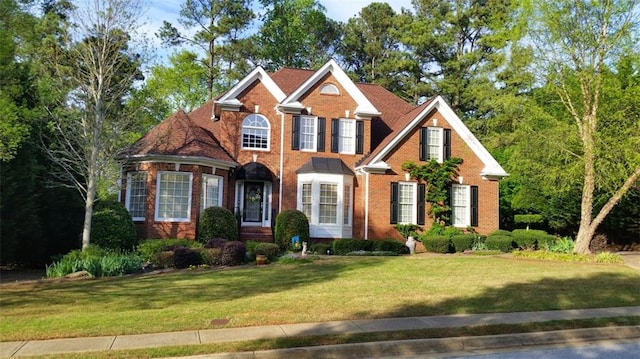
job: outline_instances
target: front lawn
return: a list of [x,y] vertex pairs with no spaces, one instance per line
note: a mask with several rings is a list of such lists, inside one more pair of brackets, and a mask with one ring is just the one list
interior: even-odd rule
[[1,287],[0,302],[0,338],[4,341],[43,339],[66,337],[131,334],[212,328],[213,319],[229,319],[228,327],[407,316],[589,308],[640,305],[640,272],[621,265],[590,264],[524,260],[508,257],[483,257],[459,255],[425,255],[399,257],[324,257],[311,263],[177,271],[148,275],[76,280],[47,280],[35,283],[6,284]]

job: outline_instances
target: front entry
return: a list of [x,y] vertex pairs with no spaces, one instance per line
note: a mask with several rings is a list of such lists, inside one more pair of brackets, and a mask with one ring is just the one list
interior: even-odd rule
[[244,201],[243,199],[244,207],[242,212],[243,214],[243,222],[248,223],[261,223],[263,220],[263,216],[265,193],[263,182],[248,182],[244,182]]

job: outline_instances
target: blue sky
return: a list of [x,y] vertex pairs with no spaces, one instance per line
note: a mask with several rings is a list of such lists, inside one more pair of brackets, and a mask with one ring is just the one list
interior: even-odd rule
[[[168,21],[177,26],[177,19],[179,15],[180,7],[184,0],[163,0],[161,1],[150,1],[148,10],[146,16],[145,24],[141,27],[141,30],[148,40],[150,45],[155,48],[157,57],[153,62],[164,62],[172,50],[163,49],[155,34],[161,26],[164,20]],[[339,21],[345,22],[350,18],[357,15],[362,8],[375,1],[369,0],[318,0],[327,9],[326,13],[329,18]],[[412,9],[411,0],[389,0],[385,1],[390,4],[396,12],[400,12],[401,8]],[[384,0],[378,0],[378,2],[385,2]]]

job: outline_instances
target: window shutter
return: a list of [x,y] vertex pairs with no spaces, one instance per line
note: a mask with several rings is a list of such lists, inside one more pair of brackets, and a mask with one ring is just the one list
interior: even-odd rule
[[428,159],[428,152],[427,145],[428,141],[427,128],[423,127],[424,128],[420,128],[420,134],[419,155],[419,160],[422,161],[427,161]]
[[356,154],[363,154],[364,152],[364,121],[356,121]]
[[324,152],[325,150],[325,143],[326,123],[326,119],[322,117],[318,117],[318,126],[317,151],[320,152]]
[[444,129],[443,132],[443,160],[449,160],[451,156],[451,130],[449,129]]
[[418,184],[417,205],[417,224],[420,225],[425,225],[425,202],[426,185],[424,184]]
[[444,205],[448,207],[449,207],[448,214],[449,214],[448,218],[449,217],[446,224],[449,225],[451,224],[452,208],[451,209],[453,191],[452,188],[451,184],[450,186],[447,187],[447,195],[444,201]]
[[470,190],[470,201],[471,209],[470,207],[471,213],[471,220],[470,222],[471,226],[476,227],[478,226],[479,218],[479,211],[478,190],[478,186],[471,186]]
[[333,118],[331,124],[331,152],[336,153],[340,152],[339,151],[339,136],[340,124],[339,119],[335,118]]
[[300,148],[300,116],[293,116],[292,129],[291,149],[294,150],[299,150]]
[[397,182],[393,182],[392,181],[391,186],[390,211],[390,223],[393,224],[397,224],[398,222],[398,205],[399,187]]

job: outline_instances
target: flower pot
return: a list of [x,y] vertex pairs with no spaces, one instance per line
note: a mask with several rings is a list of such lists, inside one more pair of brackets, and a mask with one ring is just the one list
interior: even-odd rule
[[265,255],[258,254],[257,256],[256,254],[256,264],[259,265],[264,265],[269,263],[268,259],[269,258]]

